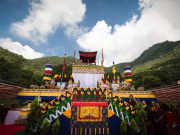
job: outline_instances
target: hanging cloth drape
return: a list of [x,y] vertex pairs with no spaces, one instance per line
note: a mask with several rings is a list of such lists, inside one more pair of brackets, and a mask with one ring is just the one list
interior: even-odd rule
[[97,82],[101,80],[103,76],[103,74],[94,74],[80,73],[74,73],[72,74],[73,76],[75,84],[76,82],[77,84],[79,80],[80,83],[80,87],[83,88],[97,88]]

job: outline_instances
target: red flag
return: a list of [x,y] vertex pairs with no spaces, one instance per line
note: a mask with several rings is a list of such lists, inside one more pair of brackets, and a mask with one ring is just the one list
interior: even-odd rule
[[103,65],[104,59],[103,48],[102,50],[102,58],[101,65]]
[[66,70],[66,58],[65,60],[66,56],[66,53],[64,51],[64,63],[61,68],[63,71]]
[[61,68],[63,71],[66,70],[66,65],[62,65]]
[[64,52],[64,65],[66,65],[66,61],[65,60],[66,56],[66,52]]

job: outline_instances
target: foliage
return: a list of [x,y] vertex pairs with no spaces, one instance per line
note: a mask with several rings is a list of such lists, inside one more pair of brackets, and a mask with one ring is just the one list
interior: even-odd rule
[[52,133],[53,135],[57,135],[59,131],[60,122],[59,119],[56,119],[52,126]]
[[27,117],[27,126],[26,128],[28,132],[36,134],[40,134],[41,127],[43,120],[42,114],[41,112],[41,108],[39,103],[38,98],[35,98],[32,102],[30,107],[30,111]]
[[128,129],[127,128],[127,124],[125,120],[123,120],[120,125],[121,132],[122,134],[126,134],[126,133]]
[[133,78],[136,78],[133,80],[136,80],[134,84],[136,89],[138,87],[140,86],[142,86],[146,89],[147,89],[160,86],[161,84],[161,80],[158,78],[154,76],[150,75],[151,76],[147,75],[149,76],[139,76],[141,77],[137,76]]
[[144,135],[146,134],[146,129],[145,125],[146,125],[145,121],[147,118],[147,114],[145,110],[145,106],[143,105],[138,101],[139,102],[133,101],[137,103],[133,105],[133,104],[122,99],[117,96],[114,97],[109,95],[112,95],[108,93],[108,99],[109,109],[114,110],[114,113],[122,119],[122,121],[120,125],[120,129],[121,133],[126,134],[128,134],[129,131],[131,131],[131,134],[140,134],[144,133]]
[[29,86],[32,82],[31,81],[32,77],[37,76],[31,71],[23,68],[23,64],[24,64],[26,60],[21,56],[16,55],[1,48],[0,49],[0,79],[7,82],[13,83],[17,85]]
[[146,125],[145,121],[147,118],[147,112],[145,110],[144,106],[139,102],[136,107],[137,108],[136,115],[134,115],[134,120],[136,121],[137,125],[138,128],[137,128],[140,132],[142,135],[146,135],[147,134],[146,129]]
[[134,118],[132,118],[130,124],[131,122],[130,127],[130,128],[132,135],[135,134],[137,134],[138,129],[137,131],[138,127],[137,124]]
[[141,72],[134,74],[133,79],[136,82],[134,82],[136,89],[139,86],[144,86],[146,90],[147,89],[148,89],[165,85],[169,85],[174,83],[178,81],[176,80],[180,80],[180,62],[179,64],[180,58],[176,58],[165,62],[159,65],[154,66],[154,67],[149,70],[142,72]]
[[50,125],[50,124],[45,118],[42,125],[41,134],[42,135],[46,135],[48,132]]

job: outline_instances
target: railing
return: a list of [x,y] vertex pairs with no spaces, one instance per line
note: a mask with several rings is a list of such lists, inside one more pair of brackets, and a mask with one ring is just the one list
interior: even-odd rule
[[70,90],[68,89],[30,89],[24,88],[22,89],[21,90],[21,91],[26,92],[36,92],[34,93],[38,92],[36,93],[43,92],[64,92]]
[[0,79],[0,84],[9,85],[16,87],[27,88],[29,87],[24,85],[23,85],[11,82],[4,80]]
[[0,82],[0,86],[12,87],[17,88],[22,88],[20,86],[9,84],[4,83]]
[[171,85],[166,85],[161,87],[157,87],[152,89],[148,89],[152,91],[159,90],[163,90],[172,88],[176,88],[179,87],[180,89],[180,84],[176,84],[178,83]]
[[150,93],[148,94],[153,93],[155,92],[152,91],[117,91],[113,93],[130,93],[128,94],[133,93],[131,94],[135,93],[146,94]]
[[[69,91],[69,89],[22,89],[21,93],[22,92],[27,93],[41,93],[46,92],[47,93],[62,92]],[[151,94],[155,92],[152,91],[116,91],[112,93],[126,93],[133,94],[137,93],[138,95],[138,93],[141,94]]]
[[0,99],[7,100],[11,99],[15,99],[16,98],[16,94],[20,91],[21,87],[8,84],[2,83],[0,83],[0,91],[1,95],[0,93]]

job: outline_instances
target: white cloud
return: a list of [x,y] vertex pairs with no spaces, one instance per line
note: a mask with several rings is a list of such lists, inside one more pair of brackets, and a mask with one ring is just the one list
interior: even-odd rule
[[17,42],[13,42],[12,39],[8,38],[0,38],[0,47],[1,47],[10,51],[19,55],[22,55],[24,58],[29,59],[39,58],[44,56],[44,54],[39,52],[37,52],[30,47],[31,46],[25,45],[20,44],[22,43]]
[[18,22],[12,23],[11,27],[11,31],[15,34],[16,34],[22,37],[30,40],[34,42],[35,43],[41,43],[46,42],[49,35],[54,33],[58,27],[64,28],[68,36],[75,35],[75,36],[79,34],[80,31],[80,34],[83,29],[82,29],[78,27],[78,23],[82,21],[83,20],[86,9],[85,3],[84,5],[81,0],[40,0],[40,2],[38,3],[32,2],[30,12],[29,10],[29,15],[25,17],[22,21]]
[[131,20],[122,25],[117,24],[113,26],[109,26],[104,20],[98,21],[94,27],[88,32],[78,37],[77,42],[82,48],[91,51],[98,50],[100,53],[102,48],[104,49],[105,61],[104,65],[107,66],[113,65],[112,64],[113,59],[117,63],[124,62],[128,62],[133,60],[139,56],[143,51],[155,43],[162,42],[166,40],[174,41],[180,39],[180,1],[178,0],[168,1],[170,0],[140,0],[139,3],[141,10],[141,14],[138,20],[135,14],[131,19]]

